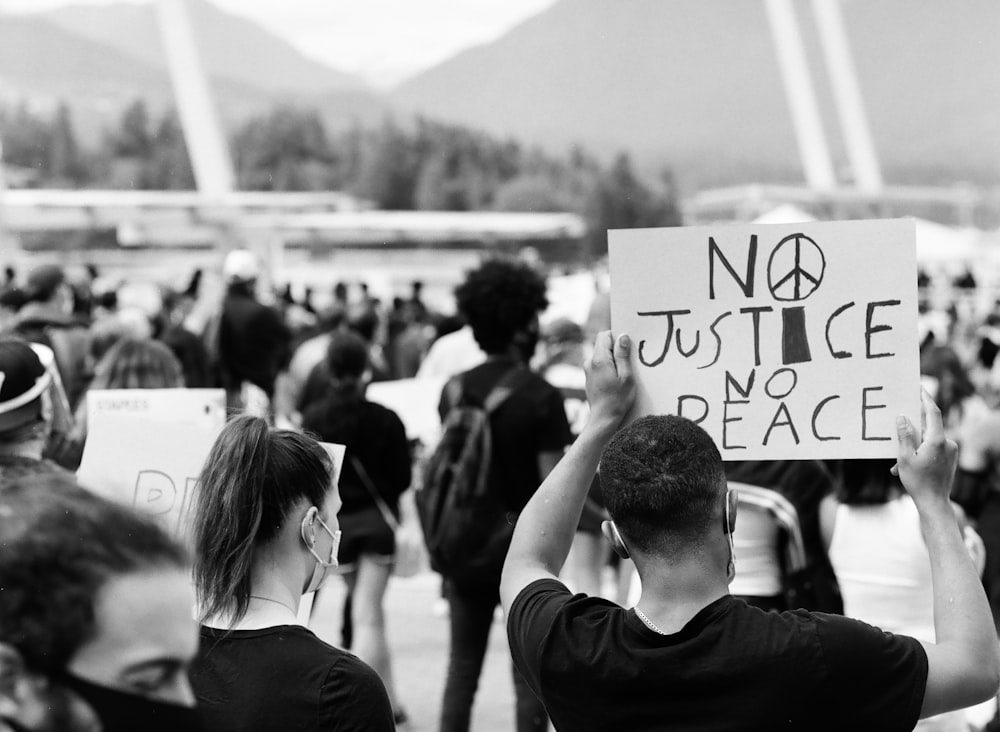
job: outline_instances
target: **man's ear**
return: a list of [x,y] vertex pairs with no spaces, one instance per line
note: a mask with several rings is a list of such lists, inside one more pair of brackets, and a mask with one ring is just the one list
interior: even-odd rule
[[630,558],[630,553],[615,523],[610,520],[604,520],[601,526],[602,532],[614,551],[620,558],[625,559]]
[[731,534],[735,529],[738,510],[738,495],[736,490],[731,489],[727,491],[726,500],[726,512],[724,532]]

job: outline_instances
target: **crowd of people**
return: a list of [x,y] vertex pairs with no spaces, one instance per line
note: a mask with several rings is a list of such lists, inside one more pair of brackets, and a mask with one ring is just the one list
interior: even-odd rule
[[[407,688],[394,676],[384,603],[404,548],[425,544],[447,608],[449,641],[438,729],[468,731],[497,607],[505,616],[518,730],[883,729],[969,730],[989,725],[1000,681],[1000,381],[998,315],[977,323],[925,313],[921,353],[924,429],[898,422],[898,460],[726,462],[703,429],[682,417],[652,415],[627,422],[635,397],[629,334],[610,334],[606,293],[596,298],[588,323],[547,317],[547,278],[533,262],[486,258],[455,290],[455,314],[439,314],[424,302],[420,282],[386,304],[361,287],[337,286],[326,309],[284,291],[261,292],[261,262],[250,252],[236,248],[221,265],[224,293],[207,304],[201,272],[181,291],[96,293],[94,270],[76,278],[54,263],[8,273],[0,297],[0,730],[390,730],[407,726]],[[88,440],[87,393],[95,389],[224,388],[229,416],[200,473],[187,537],[175,536],[153,519],[92,493],[74,478]],[[368,398],[370,383],[411,377],[440,385],[441,445],[420,444],[393,410]],[[335,646],[310,631],[307,598],[335,576],[346,586],[341,642]],[[427,516],[462,510],[479,522],[458,554],[446,555]],[[466,478],[478,504],[430,505],[446,473],[453,493]],[[326,443],[345,446],[341,463]]]

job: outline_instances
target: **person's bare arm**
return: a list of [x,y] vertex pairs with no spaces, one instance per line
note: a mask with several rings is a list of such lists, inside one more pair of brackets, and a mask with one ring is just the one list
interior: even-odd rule
[[609,331],[598,334],[593,355],[587,366],[587,393],[591,408],[589,421],[581,434],[546,478],[520,514],[503,570],[500,592],[504,608],[507,612],[520,590],[536,579],[557,578],[569,551],[589,488],[604,447],[617,430],[633,404],[635,391],[629,358],[631,349],[629,338],[623,334],[614,342]]
[[936,643],[923,643],[928,659],[928,675],[921,718],[979,703],[995,695],[1000,685],[1000,653],[989,606],[977,573],[970,559],[949,500],[949,494],[957,457],[957,445],[945,438],[940,411],[925,391],[921,400],[927,425],[922,442],[915,427],[902,416],[898,422],[899,447],[898,472],[904,486],[916,504],[931,563]]

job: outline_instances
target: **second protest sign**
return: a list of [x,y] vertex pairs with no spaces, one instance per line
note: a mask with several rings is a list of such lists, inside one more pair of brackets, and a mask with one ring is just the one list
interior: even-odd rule
[[613,329],[630,334],[634,344],[633,363],[638,381],[638,413],[680,414],[701,424],[714,438],[725,459],[825,459],[886,457],[896,454],[895,417],[902,413],[919,425],[919,360],[914,224],[908,220],[883,220],[790,224],[614,230],[609,233]]

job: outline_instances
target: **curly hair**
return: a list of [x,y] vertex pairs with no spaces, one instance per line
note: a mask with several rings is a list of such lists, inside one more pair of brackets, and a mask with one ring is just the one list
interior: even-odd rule
[[4,600],[0,604],[0,637],[17,647],[29,667],[48,676],[64,668],[79,648],[94,636],[96,599],[102,587],[114,577],[155,568],[188,568],[188,554],[158,524],[126,507],[107,500],[79,487],[70,475],[48,474],[5,484],[0,494],[0,534],[3,538],[3,549],[0,553],[0,586]]
[[548,306],[545,278],[525,262],[508,259],[491,259],[468,273],[464,282],[456,288],[455,293],[458,309],[471,326],[476,341],[486,354],[495,354],[506,350],[513,342],[518,332],[530,326],[534,318]]
[[602,453],[599,473],[603,496],[608,511],[628,543],[646,553],[673,551],[700,540],[711,525],[722,514],[726,482],[720,453],[708,434],[692,421],[676,416],[647,416],[636,421],[616,434]]

